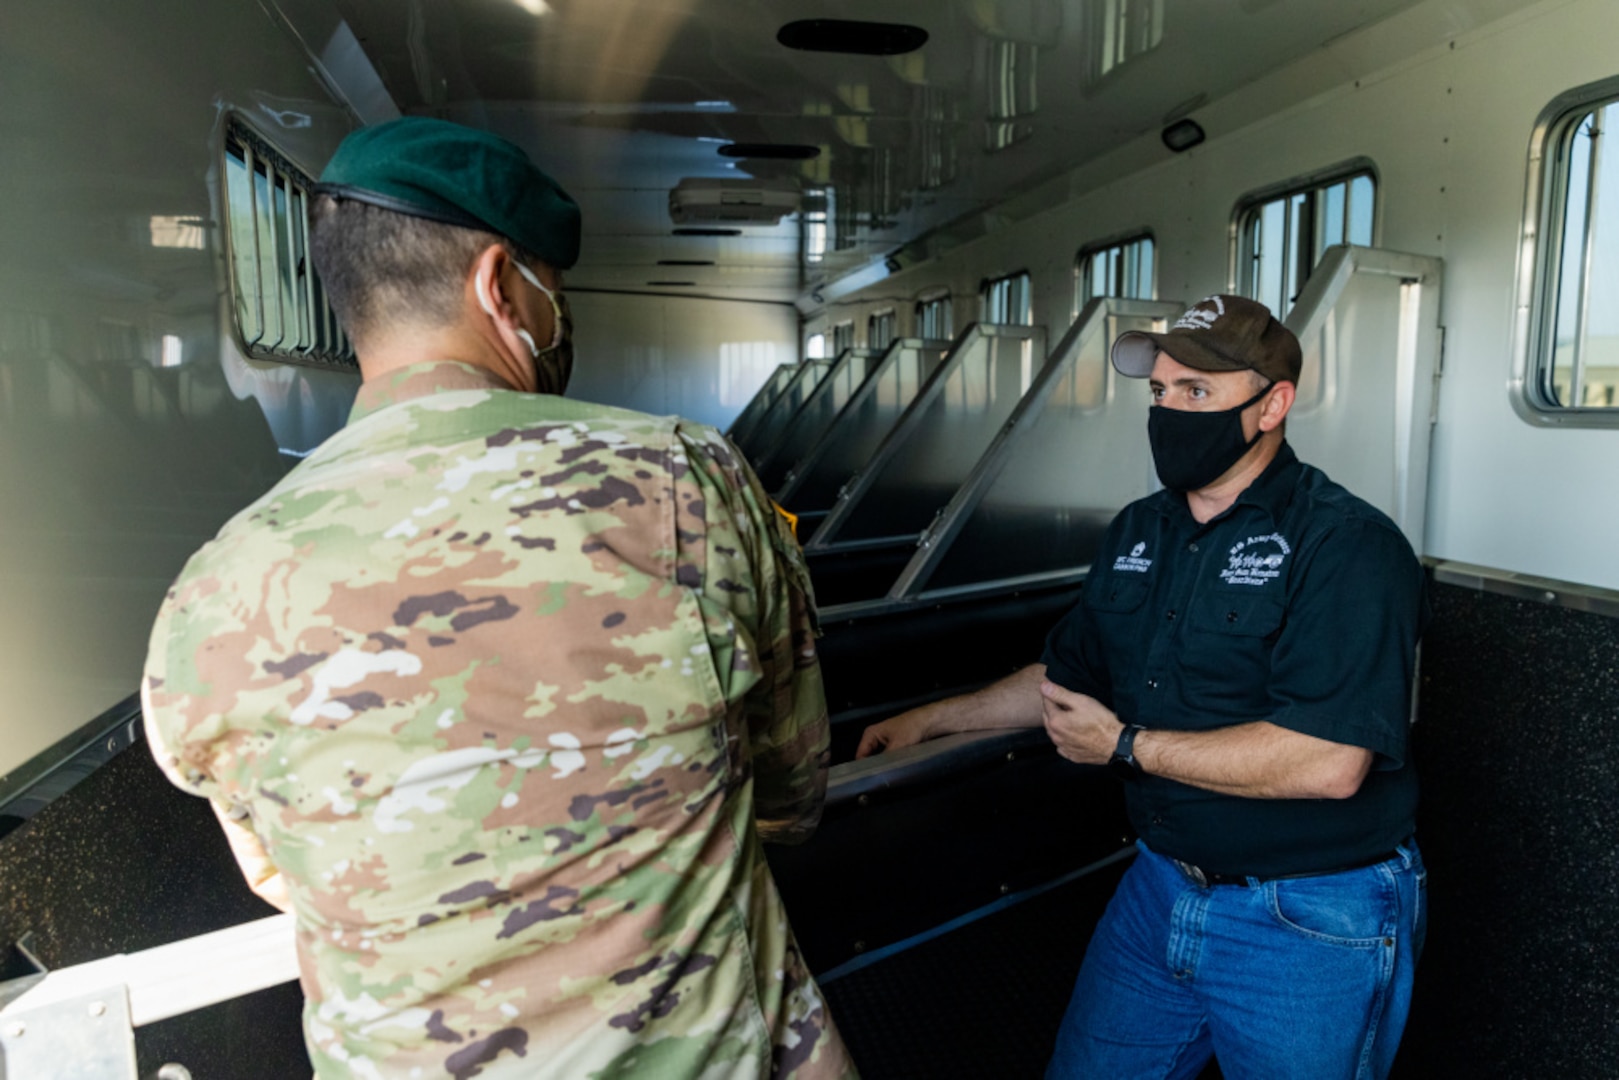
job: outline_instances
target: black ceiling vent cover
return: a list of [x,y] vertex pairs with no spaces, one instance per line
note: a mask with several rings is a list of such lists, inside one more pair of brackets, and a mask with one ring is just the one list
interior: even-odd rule
[[819,157],[822,150],[817,146],[797,144],[761,143],[733,143],[719,146],[718,154],[731,158],[760,159],[807,160]]
[[683,227],[673,229],[672,234],[677,236],[698,237],[734,237],[742,235],[742,230],[738,228],[716,227]]
[[694,287],[697,282],[686,280],[654,280],[646,283],[650,287]]
[[811,19],[788,23],[778,31],[777,39],[780,44],[797,50],[883,56],[903,54],[919,49],[929,40],[927,30],[912,25],[829,19]]
[[711,260],[694,260],[666,259],[657,261],[656,265],[675,267],[679,266],[688,267],[711,267],[716,265],[715,261]]

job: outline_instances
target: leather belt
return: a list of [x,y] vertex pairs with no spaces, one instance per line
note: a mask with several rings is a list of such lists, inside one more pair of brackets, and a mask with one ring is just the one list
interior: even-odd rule
[[1397,857],[1399,853],[1392,851],[1365,860],[1325,870],[1264,876],[1218,873],[1206,871],[1192,864],[1171,858],[1171,862],[1191,881],[1201,887],[1236,885],[1247,886],[1252,882],[1263,883],[1267,881],[1305,878],[1335,874],[1370,867]]

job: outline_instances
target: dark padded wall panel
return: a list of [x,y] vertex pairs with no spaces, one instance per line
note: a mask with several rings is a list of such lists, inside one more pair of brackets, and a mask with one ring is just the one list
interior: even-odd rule
[[909,1078],[920,1080],[1036,1080],[1042,1076],[1091,932],[1128,864],[1122,861],[822,986],[834,1018],[866,1080]]
[[1433,587],[1434,618],[1424,642],[1420,711],[1413,742],[1423,787],[1418,834],[1430,872],[1430,925],[1408,1032],[1397,1067],[1399,1077],[1590,1077],[1619,1075],[1619,859],[1619,620],[1447,585]]
[[[63,967],[119,953],[139,951],[276,913],[247,889],[207,803],[176,790],[158,772],[144,743],[136,743],[0,841],[0,952],[12,955],[7,974],[19,974],[12,946],[21,935],[32,931],[34,951],[48,967]],[[186,1065],[195,1076],[255,1080],[282,1080],[308,1071],[299,1020],[303,994],[291,983],[138,1030],[136,1042],[143,1078],[170,1060]]]
[[894,944],[1017,892],[1042,885],[1116,853],[1134,840],[1125,815],[1121,783],[1101,766],[1079,766],[1061,759],[1048,744],[925,787],[873,793],[860,802],[830,808],[813,839],[795,847],[767,846],[766,851],[796,935],[812,972],[824,972],[871,950]]

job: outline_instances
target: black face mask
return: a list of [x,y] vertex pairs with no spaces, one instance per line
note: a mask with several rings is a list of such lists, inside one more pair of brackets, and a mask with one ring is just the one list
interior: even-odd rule
[[1158,477],[1166,489],[1184,493],[1206,487],[1230,469],[1258,440],[1263,432],[1257,431],[1253,439],[1244,439],[1241,417],[1243,411],[1262,399],[1272,387],[1268,386],[1247,401],[1231,409],[1215,412],[1184,411],[1155,405],[1150,408],[1148,430],[1150,444]]

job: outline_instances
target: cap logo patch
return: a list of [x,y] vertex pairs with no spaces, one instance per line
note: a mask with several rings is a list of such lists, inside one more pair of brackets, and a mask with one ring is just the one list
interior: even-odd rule
[[1204,330],[1209,329],[1225,312],[1223,301],[1220,296],[1216,295],[1204,299],[1183,314],[1172,329]]

